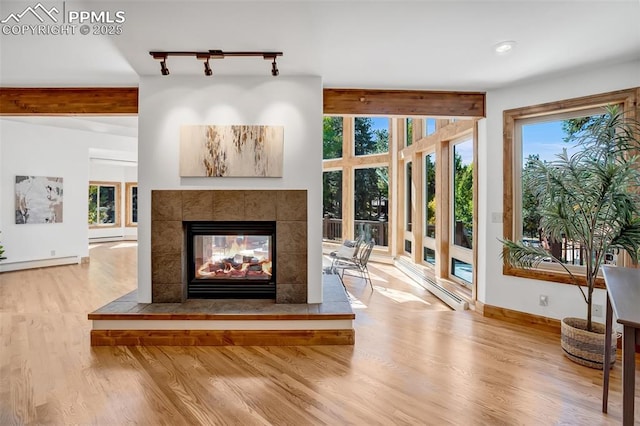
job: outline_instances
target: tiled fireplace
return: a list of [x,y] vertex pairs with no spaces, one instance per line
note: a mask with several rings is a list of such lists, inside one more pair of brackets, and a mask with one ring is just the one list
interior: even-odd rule
[[[188,297],[188,270],[191,259],[187,259],[187,225],[195,223],[210,224],[220,223],[229,224],[245,222],[275,223],[275,241],[273,265],[276,303],[307,303],[307,190],[153,190],[152,195],[151,257],[152,261],[152,299],[153,303],[172,302],[184,302]],[[262,258],[252,256],[248,260],[258,264]],[[272,272],[265,267],[264,272]]]

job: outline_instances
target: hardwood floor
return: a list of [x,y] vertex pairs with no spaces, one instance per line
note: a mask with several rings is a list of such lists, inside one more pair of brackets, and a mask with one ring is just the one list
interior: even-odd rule
[[[129,243],[113,243],[91,248],[91,263],[0,274],[0,425],[29,424],[165,425],[226,424],[257,425],[389,425],[393,424],[516,425],[612,425],[621,423],[620,362],[612,369],[609,414],[601,414],[601,372],[576,365],[562,355],[557,335],[482,317],[472,312],[453,312],[427,292],[413,286],[389,265],[371,265],[374,292],[359,278],[346,279],[356,312],[356,346],[244,347],[90,347],[87,313],[136,288],[136,248]],[[636,405],[640,405],[640,380],[636,380]]]

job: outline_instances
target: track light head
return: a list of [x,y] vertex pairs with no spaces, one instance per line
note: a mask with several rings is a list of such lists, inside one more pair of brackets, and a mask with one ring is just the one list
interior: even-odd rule
[[204,74],[207,76],[211,76],[213,73],[209,63],[209,60],[208,57],[204,63]]
[[274,77],[279,75],[279,70],[278,70],[276,61],[275,56],[272,63],[272,68],[271,72]]
[[170,74],[169,70],[166,65],[166,59],[162,59],[160,63],[161,67],[161,74],[165,76]]

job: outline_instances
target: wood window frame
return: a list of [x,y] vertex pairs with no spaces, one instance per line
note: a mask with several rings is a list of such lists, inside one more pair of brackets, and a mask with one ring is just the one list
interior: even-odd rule
[[[636,108],[640,94],[640,87],[581,97],[506,110],[503,113],[503,235],[504,240],[513,240],[521,233],[515,229],[516,223],[516,209],[519,204],[514,198],[518,193],[516,186],[521,184],[515,180],[520,174],[516,168],[516,153],[520,151],[516,145],[516,125],[519,120],[541,117],[546,117],[576,111],[586,110],[611,104],[622,104],[627,114],[635,114],[636,119],[640,118],[640,111]],[[571,277],[566,272],[540,268],[534,269],[518,268],[503,262],[503,275],[513,276],[567,284],[575,284]],[[596,287],[604,289],[604,281],[601,276],[596,281]],[[584,276],[577,274],[578,278],[584,282]]]
[[121,226],[121,213],[122,207],[121,182],[105,181],[89,181],[89,187],[94,186],[113,186],[115,189],[115,208],[114,206],[115,214],[115,223],[111,224],[89,224],[89,229],[104,229],[117,228]]
[[132,206],[133,208],[132,192],[134,187],[137,188],[138,186],[137,182],[126,182],[125,185],[125,227],[138,227],[137,221],[133,223],[133,215]]

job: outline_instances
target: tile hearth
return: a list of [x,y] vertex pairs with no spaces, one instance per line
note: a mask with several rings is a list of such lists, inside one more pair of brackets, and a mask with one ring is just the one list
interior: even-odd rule
[[189,300],[183,303],[138,303],[135,291],[121,297],[89,314],[88,319],[92,320],[91,346],[132,345],[312,345],[327,344],[353,345],[355,340],[353,325],[355,315],[342,285],[336,275],[323,275],[323,304],[278,304],[268,300]]

